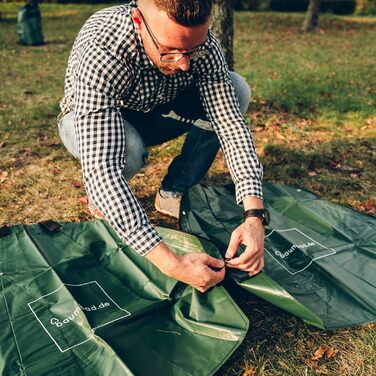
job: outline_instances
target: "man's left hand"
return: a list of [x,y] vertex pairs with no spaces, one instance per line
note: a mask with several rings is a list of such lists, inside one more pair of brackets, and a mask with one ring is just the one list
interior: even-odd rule
[[[225,255],[226,259],[230,259],[226,263],[226,267],[236,268],[248,272],[250,276],[252,276],[260,272],[264,266],[264,227],[260,219],[255,217],[250,217],[245,220],[245,222],[235,229],[232,233],[229,245]],[[245,251],[238,257],[233,258],[240,244],[246,245]]]

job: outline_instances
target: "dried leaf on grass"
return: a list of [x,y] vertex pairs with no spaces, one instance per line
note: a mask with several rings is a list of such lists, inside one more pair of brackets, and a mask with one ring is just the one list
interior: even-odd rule
[[7,178],[8,177],[8,173],[7,171],[4,171],[0,172],[0,183],[4,182]]
[[249,368],[241,375],[244,376],[252,376],[256,375],[256,372],[254,368]]
[[262,146],[257,147],[256,150],[258,157],[262,158],[265,157],[266,153],[265,152],[265,147],[261,145]]
[[364,203],[365,210],[368,211],[369,211],[376,207],[376,201],[374,198],[373,200],[369,200]]
[[313,360],[316,360],[321,359],[324,355],[327,349],[328,348],[324,345],[320,345],[319,348],[318,348],[314,351],[314,355],[309,359]]
[[303,361],[308,365],[313,368],[318,366],[318,364],[319,360],[323,358],[325,356],[326,359],[331,359],[335,357],[339,350],[335,348],[331,347],[327,347],[326,345],[322,344],[316,349],[311,357],[307,359],[306,358],[302,358]]
[[70,183],[74,186],[72,187],[79,188],[83,188],[83,183],[81,181],[72,179],[68,181],[70,181]]
[[61,173],[62,171],[59,167],[55,167],[51,169],[50,172],[52,174],[56,176],[57,175]]
[[369,129],[375,126],[376,126],[376,117],[372,117],[374,118],[368,118],[366,122],[364,127],[362,129],[364,128]]
[[327,348],[325,352],[325,357],[329,359],[335,357],[339,350],[334,348]]
[[371,199],[364,202],[360,203],[357,204],[357,208],[360,210],[362,210],[369,214],[376,214],[376,199]]
[[78,200],[81,205],[86,205],[84,206],[88,205],[88,197],[84,196],[86,197],[80,197]]
[[339,163],[335,166],[334,167],[335,169],[341,172],[348,173],[358,173],[362,172],[362,169],[358,167],[355,167],[346,165],[342,165]]
[[318,366],[318,360],[313,360],[310,358],[307,359],[303,357],[301,359],[304,363],[313,368]]

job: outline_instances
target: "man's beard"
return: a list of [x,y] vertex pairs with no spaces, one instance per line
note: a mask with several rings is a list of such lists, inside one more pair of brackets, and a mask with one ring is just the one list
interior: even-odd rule
[[158,66],[158,68],[162,74],[163,73],[165,75],[171,76],[169,75],[174,75],[178,74],[181,70],[180,69],[176,67],[177,68],[170,68],[166,66]]

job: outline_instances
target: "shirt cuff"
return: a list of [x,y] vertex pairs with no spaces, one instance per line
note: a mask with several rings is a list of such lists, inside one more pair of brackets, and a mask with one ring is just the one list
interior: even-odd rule
[[256,179],[250,179],[252,180],[246,179],[248,180],[243,180],[239,182],[235,185],[236,195],[236,200],[238,205],[241,205],[244,199],[250,196],[259,197],[262,201],[263,197],[262,187],[262,183],[260,180]]
[[164,240],[159,236],[159,235],[153,226],[150,224],[136,230],[136,231],[131,234],[131,236],[126,239],[122,239],[129,245],[130,245],[132,249],[142,256],[146,255],[151,251],[159,244]]

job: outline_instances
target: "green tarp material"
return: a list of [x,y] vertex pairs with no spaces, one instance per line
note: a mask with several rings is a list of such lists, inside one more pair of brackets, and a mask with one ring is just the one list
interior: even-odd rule
[[19,38],[19,43],[24,45],[31,46],[44,45],[44,38],[42,30],[41,14],[38,5],[27,4],[19,10],[17,20],[17,30]]
[[[228,269],[227,273],[231,273],[234,280],[245,289],[316,326],[322,328],[330,329],[355,326],[376,320],[376,218],[320,199],[310,192],[292,186],[264,183],[264,202],[271,215],[270,225],[266,227],[265,246],[265,267],[263,272],[251,278],[244,272]],[[211,240],[223,254],[226,250],[232,230],[242,222],[243,208],[236,204],[233,186],[214,188],[196,185],[183,198],[181,210],[181,226],[183,230]]]
[[[67,223],[60,226],[21,225],[0,229],[0,374],[4,376],[26,375],[30,376],[57,375],[69,376],[86,375],[114,376],[127,375],[161,375],[165,376],[212,375],[241,343],[248,327],[247,319],[222,287],[215,287],[204,295],[162,274],[149,262],[125,246],[105,222],[96,221],[83,223]],[[158,229],[167,243],[177,254],[185,254],[187,250],[218,255],[215,247],[192,236],[172,230]]]

